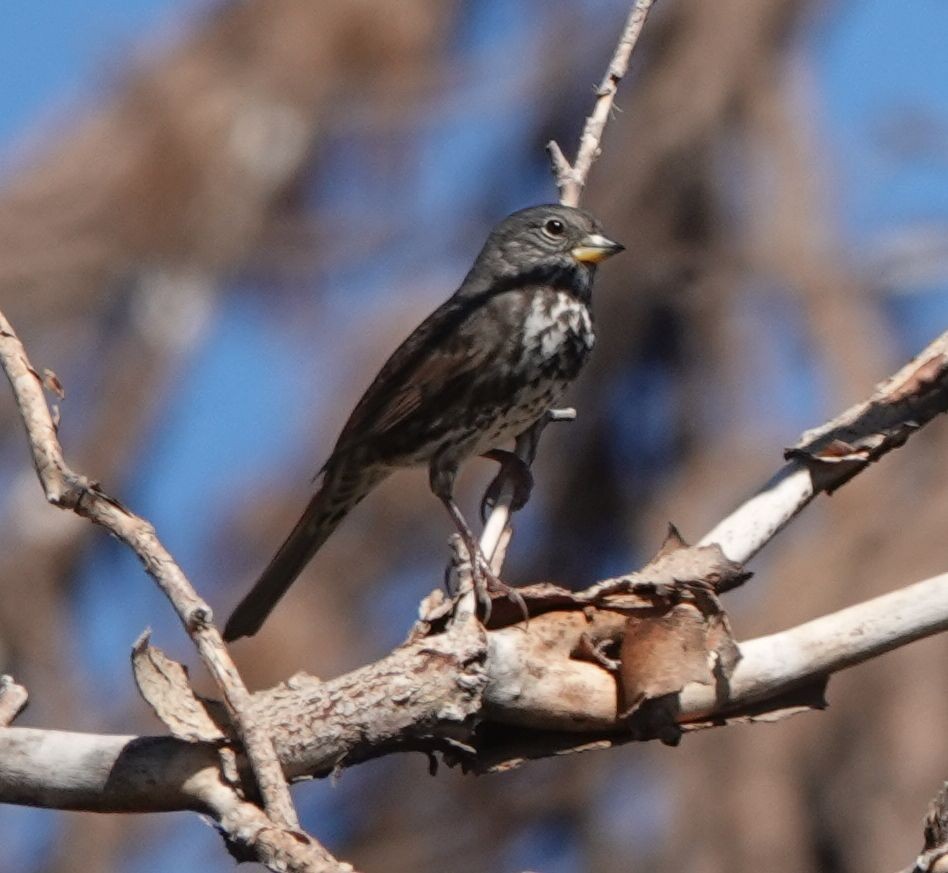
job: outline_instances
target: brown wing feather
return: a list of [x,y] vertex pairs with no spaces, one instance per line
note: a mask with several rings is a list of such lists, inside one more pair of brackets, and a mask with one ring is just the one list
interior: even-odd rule
[[492,300],[457,301],[452,298],[425,320],[399,347],[388,360],[354,409],[341,433],[327,466],[357,447],[377,440],[384,441],[407,422],[449,397],[452,389],[499,352],[500,334],[494,331],[476,331],[478,335],[492,337],[490,342],[470,342],[475,322],[494,318]]
[[483,354],[472,355],[469,350],[459,354],[446,354],[440,349],[437,355],[423,359],[412,372],[410,381],[399,386],[380,409],[372,422],[372,431],[380,436],[393,430],[425,407],[440,391],[446,383],[472,371],[484,361]]

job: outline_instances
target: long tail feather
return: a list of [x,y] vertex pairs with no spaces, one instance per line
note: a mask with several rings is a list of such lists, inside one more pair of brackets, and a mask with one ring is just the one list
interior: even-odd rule
[[311,500],[302,516],[253,587],[234,610],[224,629],[224,639],[228,641],[255,634],[281,598],[349,511],[365,497],[369,492],[387,473],[377,468],[365,468],[361,470],[328,471],[321,488]]

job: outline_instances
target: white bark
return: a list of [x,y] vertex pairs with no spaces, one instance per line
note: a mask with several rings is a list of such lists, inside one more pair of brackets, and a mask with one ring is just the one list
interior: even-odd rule
[[700,545],[718,544],[729,558],[745,564],[820,493],[833,491],[889,451],[902,445],[910,436],[936,416],[948,410],[948,332],[944,332],[896,374],[879,384],[867,400],[852,407],[828,423],[805,433],[788,453],[793,458],[755,494],[702,538]]
[[[254,696],[255,711],[271,734],[288,777],[325,773],[386,752],[404,750],[457,751],[475,768],[481,751],[471,729],[477,720],[521,727],[516,742],[529,744],[532,728],[542,747],[543,731],[575,734],[574,749],[608,736],[615,742],[634,737],[638,725],[618,719],[616,678],[602,667],[571,656],[591,624],[583,611],[539,615],[526,631],[516,626],[488,633],[486,644],[469,628],[415,641],[379,662],[326,683],[304,676]],[[70,809],[134,812],[192,809],[219,816],[230,788],[214,745],[163,737],[110,736],[10,727],[0,729],[0,802]],[[761,710],[795,689],[917,639],[948,629],[948,577],[946,573],[779,633],[741,643],[740,661],[724,685],[687,685],[678,697],[678,721],[684,725],[741,712],[756,704]],[[510,750],[494,746],[483,752],[491,761],[511,756]],[[617,622],[616,614],[604,613],[601,622]]]

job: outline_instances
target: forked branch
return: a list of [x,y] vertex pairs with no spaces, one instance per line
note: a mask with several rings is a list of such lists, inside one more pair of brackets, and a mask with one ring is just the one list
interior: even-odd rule
[[4,315],[0,312],[0,363],[11,385],[19,412],[25,427],[34,465],[47,499],[53,505],[69,510],[103,527],[135,552],[147,571],[170,601],[219,689],[236,732],[244,746],[269,820],[271,835],[282,830],[297,832],[299,825],[286,782],[270,738],[252,711],[251,696],[236,668],[212,619],[212,610],[199,596],[172,556],[161,543],[151,525],[105,493],[98,484],[75,472],[66,463],[51,413],[44,394],[44,384],[59,385],[52,373],[43,378],[31,364],[22,344]]

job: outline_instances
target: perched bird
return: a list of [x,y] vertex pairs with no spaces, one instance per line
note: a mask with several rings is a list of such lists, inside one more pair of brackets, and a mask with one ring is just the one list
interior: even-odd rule
[[603,235],[599,223],[586,211],[560,205],[542,205],[521,210],[504,219],[493,230],[459,289],[415,329],[389,358],[350,415],[322,472],[322,485],[258,581],[234,611],[225,628],[225,640],[254,635],[278,601],[346,514],[386,477],[398,468],[428,464],[431,491],[444,503],[472,555],[481,558],[480,569],[489,576],[472,533],[453,498],[453,485],[460,463],[472,456],[491,452],[529,429],[553,406],[587,360],[595,339],[590,304],[596,264],[624,248]]

